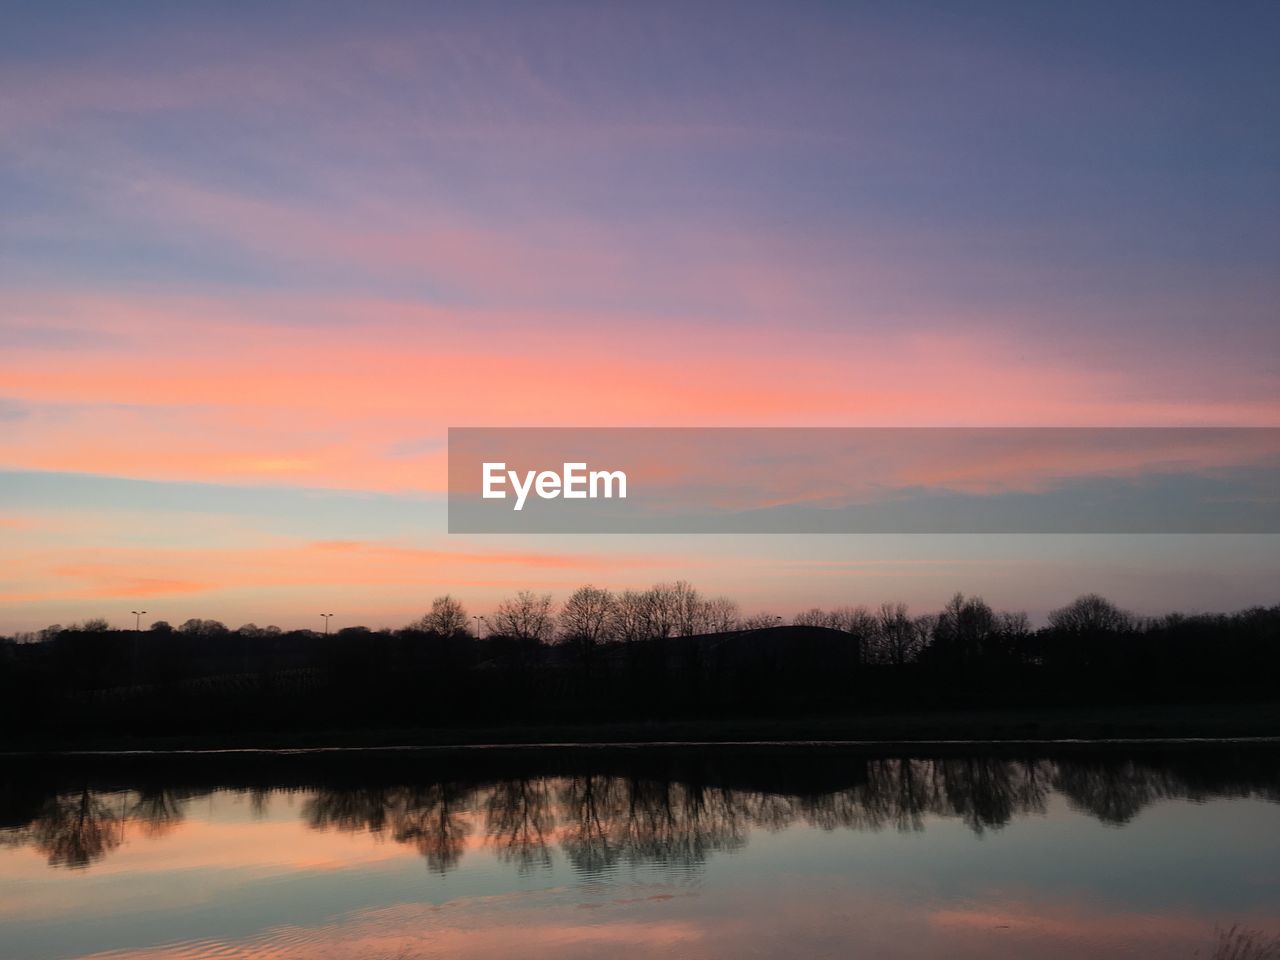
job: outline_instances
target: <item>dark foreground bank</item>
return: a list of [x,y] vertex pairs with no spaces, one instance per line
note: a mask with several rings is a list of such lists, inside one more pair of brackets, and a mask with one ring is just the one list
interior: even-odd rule
[[231,724],[223,731],[125,734],[90,728],[63,731],[52,735],[9,725],[0,736],[0,751],[9,753],[79,751],[251,749],[304,749],[419,746],[435,747],[489,745],[709,743],[787,743],[810,741],[877,743],[881,745],[958,742],[991,744],[1000,742],[1215,739],[1280,737],[1280,703],[1232,703],[1120,707],[957,710],[836,717],[781,717],[677,720],[640,722],[459,724],[424,727],[411,726],[242,729]]
[[165,632],[78,628],[59,631],[36,643],[0,642],[0,743],[8,749],[61,748],[276,746],[755,740],[967,740],[1280,736],[1280,609],[1258,609],[1227,617],[1167,620],[1140,625],[1118,616],[1086,618],[1031,632],[973,600],[958,598],[924,641],[903,650],[882,643],[885,626],[855,631],[800,624],[590,644],[412,629],[393,632],[345,630],[331,637],[304,632],[264,635],[205,628]]

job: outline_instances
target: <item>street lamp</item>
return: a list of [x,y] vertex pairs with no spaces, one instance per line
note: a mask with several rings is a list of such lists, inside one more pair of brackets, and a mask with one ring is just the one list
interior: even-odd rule
[[135,632],[140,632],[140,619],[141,615],[144,615],[148,612],[144,610],[140,611],[135,610],[130,612],[135,615]]
[[487,625],[487,620],[484,616],[474,615],[473,618],[476,622],[476,640],[483,639],[481,625],[482,623]]
[[335,615],[331,613],[323,613],[319,615],[324,619],[324,631],[325,635],[329,635],[329,628],[330,618]]

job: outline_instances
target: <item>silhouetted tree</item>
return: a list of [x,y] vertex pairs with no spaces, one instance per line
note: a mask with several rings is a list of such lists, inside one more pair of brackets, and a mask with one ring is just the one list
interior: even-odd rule
[[561,637],[578,650],[588,678],[590,678],[592,663],[597,646],[611,639],[616,621],[616,601],[609,591],[588,585],[577,589],[564,604],[559,615]]
[[932,658],[953,666],[966,666],[978,663],[993,649],[993,641],[998,633],[998,619],[991,607],[978,597],[966,598],[957,592],[938,616],[929,650]]
[[215,620],[193,618],[187,620],[178,628],[178,632],[189,636],[206,637],[223,636],[230,632],[224,624]]
[[559,614],[560,634],[567,640],[590,647],[609,640],[612,636],[616,619],[616,601],[610,591],[589,585],[579,588],[566,600]]
[[705,601],[703,605],[703,618],[706,631],[711,633],[728,632],[738,628],[739,620],[739,608],[737,602],[725,596],[718,596]]
[[687,581],[679,580],[669,585],[660,585],[654,589],[662,595],[670,610],[673,634],[677,636],[691,636],[706,632],[705,605],[698,591]]
[[815,607],[797,614],[792,619],[793,625],[802,626],[827,627],[832,625],[832,618],[826,611]]
[[495,610],[493,621],[498,632],[521,641],[547,642],[552,636],[554,631],[554,622],[552,614],[552,599],[550,594],[535,594],[530,591],[520,591],[515,597],[502,601]]
[[1079,634],[1118,633],[1131,629],[1133,618],[1100,595],[1091,593],[1079,597],[1069,604],[1050,613],[1048,619],[1051,627],[1061,632]]
[[614,633],[617,638],[629,644],[648,639],[652,636],[650,632],[650,599],[646,592],[628,589],[615,598],[614,615]]
[[465,609],[461,603],[447,594],[433,599],[431,611],[414,624],[417,629],[447,637],[458,636],[469,632],[469,620]]
[[[875,613],[853,606],[804,612],[787,628],[768,612],[740,620],[732,600],[703,598],[688,583],[676,582],[615,595],[591,585],[574,593],[557,619],[550,595],[525,591],[499,605],[483,641],[465,632],[465,612],[447,595],[434,604],[436,617],[397,632],[348,626],[331,635],[248,624],[233,632],[215,620],[190,619],[176,632],[157,620],[148,631],[114,630],[101,618],[0,640],[0,717],[11,738],[41,736],[74,740],[89,729],[107,736],[202,733],[352,726],[375,728],[485,722],[684,718],[795,713],[828,714],[917,707],[1274,700],[1280,664],[1280,607],[1139,620],[1100,597],[1087,595],[1052,613],[1050,624],[1035,631],[1024,613],[995,611],[979,598],[956,595],[939,614],[913,617],[902,603],[884,603]],[[548,645],[558,621],[564,644]]]
[[876,620],[875,633],[876,661],[900,668],[915,660],[921,647],[921,638],[914,622],[909,616],[907,604],[899,603],[882,603]]

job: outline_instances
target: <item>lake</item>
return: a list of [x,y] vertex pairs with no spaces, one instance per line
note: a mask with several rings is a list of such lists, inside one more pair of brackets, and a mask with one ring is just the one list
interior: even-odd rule
[[0,956],[7,960],[74,958],[340,958],[675,957],[698,958],[1204,958],[1222,954],[1231,927],[1280,933],[1280,746],[1240,742],[1150,745],[919,746],[907,752],[832,745],[174,754],[5,758],[0,797]]

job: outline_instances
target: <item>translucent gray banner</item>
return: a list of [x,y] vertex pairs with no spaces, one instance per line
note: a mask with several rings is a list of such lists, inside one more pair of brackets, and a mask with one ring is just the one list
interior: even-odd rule
[[449,530],[453,533],[1271,533],[1280,532],[1280,428],[452,428],[449,432]]

